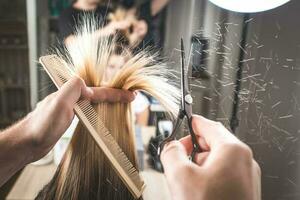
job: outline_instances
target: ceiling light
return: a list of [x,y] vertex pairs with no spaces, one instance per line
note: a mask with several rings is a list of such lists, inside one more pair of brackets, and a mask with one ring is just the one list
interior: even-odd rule
[[290,1],[291,0],[209,0],[209,1],[218,6],[225,9],[237,12],[246,13],[251,13],[264,11],[272,9],[280,6]]

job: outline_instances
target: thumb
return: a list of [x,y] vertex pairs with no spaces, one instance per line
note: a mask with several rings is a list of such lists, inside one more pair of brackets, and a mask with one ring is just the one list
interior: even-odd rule
[[93,94],[93,91],[85,85],[84,81],[80,78],[76,76],[72,78],[61,87],[58,92],[58,97],[61,102],[66,102],[66,105],[74,106],[74,105],[79,99],[81,97],[88,99],[90,99]]
[[172,141],[165,145],[165,146],[161,154],[161,161],[163,165],[166,176],[172,176],[178,172],[178,170],[182,169],[182,166],[186,165],[190,162],[188,158],[186,150],[182,144],[178,141],[174,140],[176,141]]

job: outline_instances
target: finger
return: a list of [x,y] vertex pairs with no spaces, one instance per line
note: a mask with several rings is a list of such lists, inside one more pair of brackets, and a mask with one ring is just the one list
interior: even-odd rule
[[194,160],[195,158],[195,163],[196,163],[200,166],[204,164],[206,160],[210,153],[211,152],[204,152],[196,154]]
[[[189,135],[187,136],[186,136],[180,139],[179,141],[182,143],[186,150],[188,155],[190,155],[191,154],[193,149],[193,145],[192,140],[190,135]],[[199,144],[202,151],[208,151],[210,150],[209,147],[204,139],[205,138],[199,137],[197,137],[198,144]]]
[[77,77],[73,77],[61,87],[57,93],[57,97],[59,102],[61,103],[65,103],[66,105],[70,105],[72,106],[78,101],[81,96],[88,99],[93,95],[93,91],[85,85],[84,81],[81,78]]
[[93,90],[93,96],[91,97],[91,101],[95,103],[104,102],[108,102],[113,103],[118,102],[127,103],[132,102],[135,98],[136,94],[135,93],[131,91],[118,89],[103,87],[94,87],[90,88]]
[[193,115],[192,121],[192,125],[196,135],[197,135],[203,138],[209,147],[212,148],[221,144],[228,142],[236,142],[240,141],[221,124],[221,123],[210,120],[198,115]]
[[253,168],[256,175],[256,176],[261,177],[261,169],[258,163],[254,160],[252,161],[253,163]]
[[174,174],[176,171],[177,170],[181,168],[181,166],[185,165],[189,163],[189,160],[187,156],[187,153],[183,145],[178,141],[172,141],[165,145],[165,146],[161,154],[161,161],[163,165],[165,172],[167,176],[170,175]]
[[184,146],[188,156],[189,155],[190,155],[193,149],[193,145],[191,140],[191,136],[189,135],[187,136],[186,136],[180,139],[179,142],[182,142],[180,143]]

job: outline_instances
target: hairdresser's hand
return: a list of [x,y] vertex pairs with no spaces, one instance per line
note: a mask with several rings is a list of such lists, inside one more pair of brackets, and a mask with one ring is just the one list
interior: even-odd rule
[[81,98],[85,98],[95,102],[129,102],[133,100],[135,96],[133,92],[101,87],[97,88],[90,88],[85,85],[82,79],[76,77],[72,79],[65,84],[56,92],[50,95],[38,104],[36,109],[27,116],[23,121],[23,128],[29,142],[32,153],[32,161],[36,160],[40,158],[50,151],[50,150],[69,126],[74,116],[73,108],[76,102]]
[[148,30],[148,26],[145,20],[140,20],[135,23],[133,32],[138,35],[142,40],[146,34]]
[[221,124],[204,118],[199,116],[193,116],[192,124],[203,152],[196,156],[196,164],[189,161],[188,156],[192,150],[191,138],[189,136],[181,139],[180,141],[175,141],[168,144],[165,147],[161,155],[161,159],[164,167],[167,180],[172,196],[174,200],[216,200],[220,199],[225,200],[257,200],[261,198],[261,172],[259,166],[253,158],[251,149],[245,144],[239,140],[233,135]]
[[119,30],[124,30],[128,28],[129,28],[130,24],[130,22],[126,20],[121,20],[123,21],[114,21],[110,22],[105,26],[97,31],[100,37],[101,36],[107,36],[117,34],[115,33]]
[[126,20],[117,21],[113,21],[109,23],[110,26],[112,30],[116,31],[115,32],[119,30],[124,30],[130,27],[131,23],[131,21],[129,20],[124,19]]
[[147,33],[148,29],[148,26],[146,22],[144,21],[146,20],[140,20],[136,22],[135,22],[133,27],[133,31],[129,38],[130,42],[130,44],[133,48],[134,47],[139,44],[140,41],[142,41]]

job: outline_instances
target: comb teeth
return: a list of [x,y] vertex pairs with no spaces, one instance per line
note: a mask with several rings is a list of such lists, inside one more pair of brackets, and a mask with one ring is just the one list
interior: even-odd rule
[[93,107],[91,105],[87,100],[80,100],[77,104],[85,115],[85,116],[94,128],[96,130],[101,130],[102,140],[106,143],[108,147],[110,147],[111,152],[121,166],[123,166],[126,172],[128,172],[128,176],[132,178],[134,183],[140,187],[141,187],[145,184],[144,183],[141,179],[138,172],[131,162],[129,160],[125,153],[123,151],[103,123],[103,121],[95,111]]
[[[139,174],[137,170],[133,165],[105,126],[100,116],[99,116],[91,105],[89,101],[85,100],[79,100],[76,104],[74,109],[76,114],[80,120],[85,126],[87,128],[97,144],[102,150],[125,185],[135,198],[139,198],[141,196],[144,189],[144,183]],[[62,63],[57,56],[53,55],[45,56],[40,58],[40,62],[43,66],[57,87],[60,87],[72,77],[71,70],[68,70],[67,66]]]

